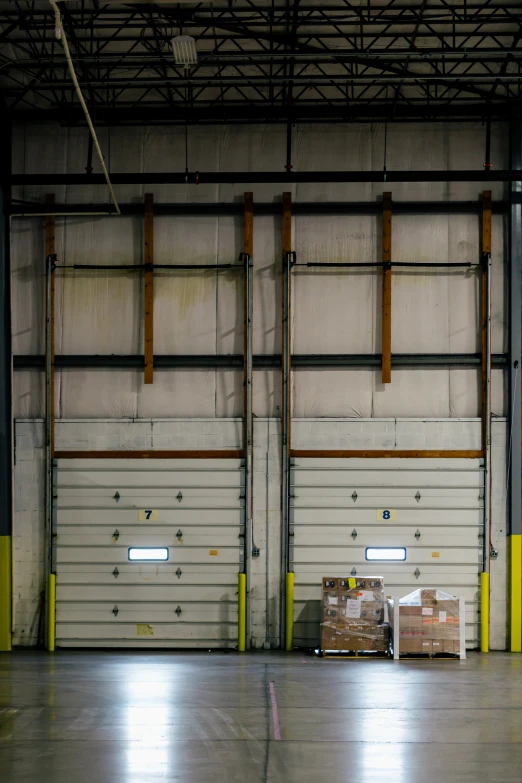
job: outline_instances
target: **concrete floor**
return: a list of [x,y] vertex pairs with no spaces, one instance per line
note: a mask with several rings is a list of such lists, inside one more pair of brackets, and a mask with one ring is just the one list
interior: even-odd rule
[[471,654],[467,661],[411,662],[318,660],[301,654],[255,653],[242,656],[221,653],[59,652],[53,655],[34,652],[0,653],[0,780],[5,783],[155,783],[166,781],[248,783],[473,783],[487,781],[518,783],[522,780],[522,656],[503,654]]

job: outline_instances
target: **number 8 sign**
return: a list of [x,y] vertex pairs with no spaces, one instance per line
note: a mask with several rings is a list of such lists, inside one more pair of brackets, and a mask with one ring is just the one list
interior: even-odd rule
[[396,509],[378,509],[376,512],[376,517],[377,521],[396,521]]

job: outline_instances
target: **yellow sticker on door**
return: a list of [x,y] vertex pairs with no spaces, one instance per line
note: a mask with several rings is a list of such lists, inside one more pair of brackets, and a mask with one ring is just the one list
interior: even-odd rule
[[158,518],[158,510],[154,509],[139,509],[138,512],[138,521],[156,521]]
[[432,558],[440,558],[440,552],[432,552],[431,555]]
[[152,625],[144,623],[138,623],[136,626],[136,632],[137,636],[154,636],[154,629]]
[[377,509],[376,513],[376,517],[377,521],[395,521],[397,513],[395,509]]
[[218,550],[216,549],[210,549],[209,551],[209,555],[212,556],[218,556]]

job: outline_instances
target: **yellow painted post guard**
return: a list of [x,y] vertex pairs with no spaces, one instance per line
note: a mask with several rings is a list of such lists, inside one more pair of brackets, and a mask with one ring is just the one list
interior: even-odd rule
[[11,618],[12,596],[11,582],[12,580],[11,555],[11,536],[0,536],[0,651],[11,651]]
[[49,652],[54,652],[55,648],[55,624],[56,602],[56,579],[55,574],[49,574],[47,597],[47,620],[48,624],[47,631],[47,647]]
[[516,534],[510,536],[510,650],[513,652],[522,652],[522,535]]
[[290,652],[293,648],[293,636],[294,614],[294,573],[289,571],[286,575],[286,633],[285,635],[286,639],[285,650]]
[[[483,571],[480,576],[481,592],[480,598],[481,604],[481,652],[485,653],[489,652],[489,574]],[[465,618],[461,618],[461,622],[465,622]]]
[[239,573],[238,578],[238,651],[243,653],[246,649],[246,573]]

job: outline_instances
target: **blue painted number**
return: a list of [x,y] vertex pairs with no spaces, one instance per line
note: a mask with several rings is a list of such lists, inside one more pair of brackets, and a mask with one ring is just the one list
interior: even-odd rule
[[390,518],[390,511],[388,510],[384,510],[383,513],[383,519],[385,520],[389,520]]
[[[152,510],[145,510],[146,520],[149,520],[151,516],[152,512]],[[389,513],[387,512],[386,512],[384,513]]]

